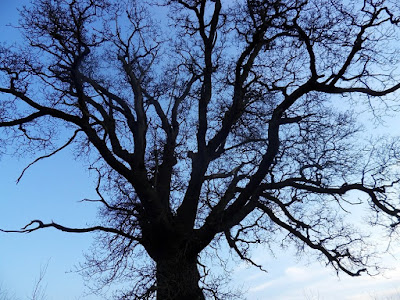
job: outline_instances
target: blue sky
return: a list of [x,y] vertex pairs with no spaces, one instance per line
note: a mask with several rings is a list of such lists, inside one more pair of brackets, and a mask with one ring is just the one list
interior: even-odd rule
[[[93,179],[80,162],[74,162],[71,151],[67,150],[51,158],[40,162],[29,169],[17,186],[16,181],[25,166],[32,161],[34,157],[13,157],[11,153],[0,156],[0,228],[7,228],[18,229],[34,219],[59,222],[67,226],[83,226],[96,222],[96,207],[92,204],[79,202],[82,198],[95,198]],[[27,234],[0,234],[0,287],[15,295],[21,300],[26,299],[31,293],[41,269],[48,263],[48,267],[44,280],[48,300],[99,299],[93,296],[82,298],[84,289],[82,278],[72,271],[74,266],[83,260],[82,252],[90,247],[92,240],[92,234],[68,234],[51,229]],[[24,0],[0,0],[0,40],[10,42],[18,41],[19,37],[18,31],[6,25],[10,23],[17,24],[18,15],[17,8],[29,2]]]
[[[31,220],[37,218],[47,221],[53,220],[71,227],[78,226],[83,226],[87,223],[95,222],[95,209],[93,205],[77,202],[81,199],[93,196],[93,187],[92,180],[79,163],[74,163],[68,151],[58,155],[31,168],[17,186],[15,182],[27,160],[18,160],[8,156],[3,156],[0,162],[0,183],[1,197],[0,227],[18,229]],[[71,299],[82,294],[83,287],[81,278],[74,273],[66,273],[82,260],[82,252],[90,246],[92,236],[88,234],[67,234],[51,229],[27,234],[0,234],[0,282],[5,289],[16,292],[23,299],[30,294],[41,268],[49,262],[48,268],[45,279],[49,299]],[[83,299],[97,299],[93,297]]]
[[[90,176],[83,163],[74,161],[72,153],[68,149],[49,159],[42,161],[30,168],[17,186],[16,180],[25,166],[30,162],[33,158],[17,158],[7,154],[0,157],[0,228],[18,229],[33,219],[52,220],[67,226],[75,227],[96,223],[96,207],[92,204],[78,202],[84,198],[94,198],[94,176]],[[383,299],[393,294],[400,294],[400,262],[388,256],[384,261],[394,269],[385,272],[385,276],[350,278],[343,275],[338,279],[333,271],[317,263],[310,263],[304,260],[297,262],[292,251],[278,251],[275,259],[268,252],[259,249],[254,251],[254,258],[267,269],[269,273],[263,273],[242,263],[235,265],[233,275],[234,285],[244,286],[248,291],[248,299],[289,299],[340,299],[357,300],[378,298]],[[22,300],[29,296],[42,266],[48,264],[45,280],[47,300],[99,299],[94,296],[84,296],[82,277],[70,271],[83,259],[82,253],[89,248],[92,241],[92,234],[68,234],[50,229],[27,234],[0,234],[0,286],[15,294]],[[22,0],[0,0],[0,40],[19,40],[14,29],[4,26],[10,22],[15,23],[18,15],[15,9],[28,1]],[[400,128],[392,126],[388,130]]]

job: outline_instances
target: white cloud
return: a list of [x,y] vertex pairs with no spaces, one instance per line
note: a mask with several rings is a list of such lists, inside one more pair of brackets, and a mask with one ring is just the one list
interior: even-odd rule
[[326,268],[316,263],[308,266],[292,265],[285,267],[279,276],[276,276],[277,270],[271,270],[271,272],[262,276],[254,276],[254,273],[246,278],[246,283],[250,286],[247,295],[248,299],[269,300],[299,300],[297,299],[334,300],[340,299],[347,300],[354,300],[393,299],[394,296],[400,296],[400,268],[388,271],[383,275],[373,277],[366,275],[359,277],[349,277],[343,274],[338,278],[331,269]]
[[249,289],[249,292],[257,292],[262,291],[270,287],[279,283],[279,280],[274,280],[267,282],[256,286]]
[[305,281],[311,279],[313,276],[313,274],[303,267],[303,268],[295,266],[294,267],[290,267],[285,270],[285,274],[290,280],[295,281]]

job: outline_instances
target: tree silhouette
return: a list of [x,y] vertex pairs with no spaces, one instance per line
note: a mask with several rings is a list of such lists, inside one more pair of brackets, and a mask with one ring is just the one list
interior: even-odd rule
[[24,32],[25,44],[0,47],[0,125],[4,130],[2,143],[14,145],[20,151],[32,151],[38,155],[34,163],[73,145],[78,156],[86,158],[98,176],[97,193],[101,204],[102,223],[86,228],[69,228],[54,222],[33,221],[17,232],[30,232],[49,227],[68,232],[99,232],[96,255],[87,257],[87,275],[99,275],[104,285],[121,278],[131,280],[130,290],[120,292],[119,299],[228,299],[229,294],[219,294],[216,286],[207,279],[208,269],[202,262],[202,253],[211,248],[218,253],[224,242],[242,259],[261,268],[251,257],[249,251],[253,245],[272,243],[282,236],[282,245],[293,244],[299,252],[309,249],[338,271],[357,276],[374,268],[370,258],[374,253],[367,237],[350,215],[352,210],[368,206],[371,213],[370,225],[383,225],[393,233],[400,221],[400,206],[397,192],[399,147],[396,139],[367,143],[357,117],[350,108],[357,105],[378,115],[382,107],[389,109],[396,104],[395,92],[400,88],[396,39],[399,33],[399,9],[395,1],[283,0],[212,1],[202,0],[173,0],[150,3],[98,0],[39,0],[21,11],[20,29]]

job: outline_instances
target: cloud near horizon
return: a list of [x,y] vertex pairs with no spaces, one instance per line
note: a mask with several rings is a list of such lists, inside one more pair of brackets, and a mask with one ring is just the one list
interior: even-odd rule
[[272,270],[267,274],[256,276],[248,276],[246,282],[249,288],[246,294],[248,299],[261,300],[297,300],[301,299],[312,300],[335,300],[339,299],[348,300],[389,300],[400,298],[400,268],[389,270],[380,275],[372,276],[365,275],[360,277],[349,277],[343,274],[338,277],[331,269],[315,263],[307,266],[297,265],[286,266],[280,275],[276,276],[277,269]]

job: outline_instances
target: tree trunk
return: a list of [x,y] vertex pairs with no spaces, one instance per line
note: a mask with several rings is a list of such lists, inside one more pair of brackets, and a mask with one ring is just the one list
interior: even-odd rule
[[197,266],[197,259],[189,259],[183,255],[181,256],[175,256],[174,258],[164,259],[157,261],[157,300],[206,300],[203,293],[199,286],[200,275]]

